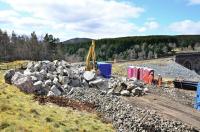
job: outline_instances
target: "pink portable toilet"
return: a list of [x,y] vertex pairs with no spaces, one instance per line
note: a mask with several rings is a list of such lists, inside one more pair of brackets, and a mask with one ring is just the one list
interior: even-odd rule
[[135,78],[136,67],[134,65],[133,69],[132,67],[133,75],[132,77]]
[[136,67],[137,75],[136,73],[136,77],[139,81],[140,73],[140,67]]
[[139,80],[143,80],[143,75],[144,67],[140,67],[139,74],[140,72],[139,79]]
[[128,77],[129,79],[133,77],[133,66],[129,66],[127,71]]
[[133,72],[133,76],[135,79],[139,79],[139,75],[138,77],[139,73],[139,67],[134,67]]

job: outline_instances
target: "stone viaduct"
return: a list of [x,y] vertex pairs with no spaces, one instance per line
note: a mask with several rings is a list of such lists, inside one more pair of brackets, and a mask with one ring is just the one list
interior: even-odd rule
[[175,62],[176,62],[191,70],[193,70],[199,74],[200,74],[200,52],[193,52],[189,53],[189,52],[187,53],[180,53],[176,54],[175,58]]

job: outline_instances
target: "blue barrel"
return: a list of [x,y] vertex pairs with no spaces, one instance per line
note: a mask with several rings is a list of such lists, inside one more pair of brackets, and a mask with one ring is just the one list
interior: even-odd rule
[[98,62],[97,65],[101,76],[103,76],[105,78],[110,78],[111,77],[112,65],[113,64],[102,62]]
[[200,83],[198,83],[197,88],[195,100],[194,107],[195,109],[200,110]]

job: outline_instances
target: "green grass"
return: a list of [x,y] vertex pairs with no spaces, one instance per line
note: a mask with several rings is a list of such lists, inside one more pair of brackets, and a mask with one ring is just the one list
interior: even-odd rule
[[72,110],[71,108],[67,108],[59,107],[53,104],[39,105],[39,103],[33,100],[33,95],[28,95],[21,92],[14,86],[6,84],[4,84],[3,75],[4,71],[0,71],[0,131],[4,131],[8,132],[13,131],[29,131],[38,132],[42,131],[51,132],[62,131],[69,132],[78,131],[83,132],[88,131],[95,132],[114,131],[114,130],[111,124],[107,124],[103,123],[95,113],[90,113]]

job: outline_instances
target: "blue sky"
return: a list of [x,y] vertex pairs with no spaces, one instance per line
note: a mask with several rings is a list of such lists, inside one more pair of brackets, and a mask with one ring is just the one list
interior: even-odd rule
[[23,0],[0,0],[0,28],[7,31],[10,35],[13,29],[18,34],[24,34],[28,35],[34,30],[38,36],[44,36],[45,33],[49,33],[64,40],[76,37],[87,37],[99,39],[101,38],[129,36],[150,35],[162,35],[191,34],[200,34],[200,0],[72,0]]

